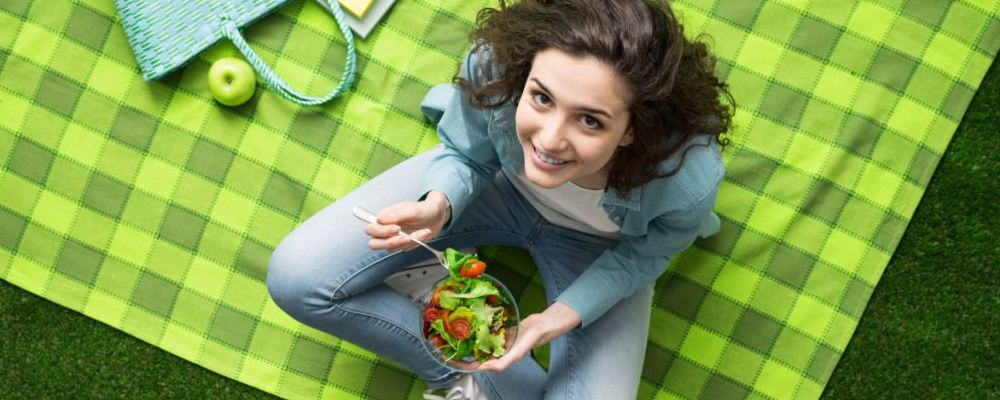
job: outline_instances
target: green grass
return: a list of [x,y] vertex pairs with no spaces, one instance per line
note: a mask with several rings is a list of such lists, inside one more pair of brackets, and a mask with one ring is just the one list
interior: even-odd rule
[[[857,331],[824,393],[826,399],[926,398],[977,399],[1000,397],[1000,372],[996,347],[1000,342],[1000,290],[996,260],[1000,259],[996,194],[1000,194],[1000,149],[996,135],[1000,122],[1000,72],[994,63],[942,160],[921,203],[870,302]],[[91,319],[0,281],[0,398],[272,398],[267,394],[216,374]]]
[[975,399],[1000,398],[1000,372],[998,368],[1000,336],[1000,240],[997,236],[1000,220],[996,197],[1000,192],[1000,139],[996,136],[1000,125],[1000,62],[994,62],[941,161],[917,210],[871,299],[854,336],[827,386],[824,398],[891,399]]

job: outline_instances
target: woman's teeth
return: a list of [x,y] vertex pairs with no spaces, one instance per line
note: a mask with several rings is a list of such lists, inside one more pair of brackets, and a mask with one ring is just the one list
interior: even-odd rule
[[535,152],[539,159],[546,163],[555,165],[567,163],[569,161],[555,159],[547,157],[536,149],[535,148]]

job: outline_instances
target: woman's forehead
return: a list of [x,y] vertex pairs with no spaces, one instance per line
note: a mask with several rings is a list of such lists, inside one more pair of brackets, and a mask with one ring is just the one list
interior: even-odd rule
[[533,79],[546,88],[557,101],[572,106],[593,107],[598,106],[617,114],[627,110],[630,94],[625,82],[613,68],[605,62],[593,56],[576,56],[558,49],[550,48],[538,52],[533,60],[529,81]]

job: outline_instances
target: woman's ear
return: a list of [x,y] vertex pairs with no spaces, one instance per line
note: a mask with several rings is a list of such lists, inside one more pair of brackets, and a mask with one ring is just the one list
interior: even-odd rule
[[624,134],[619,142],[618,146],[624,147],[629,145],[634,141],[633,130],[631,126],[629,126],[626,130]]

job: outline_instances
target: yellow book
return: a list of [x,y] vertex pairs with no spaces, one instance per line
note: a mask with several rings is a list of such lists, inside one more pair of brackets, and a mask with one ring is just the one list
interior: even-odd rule
[[375,0],[339,0],[340,5],[351,14],[360,19],[369,11]]

